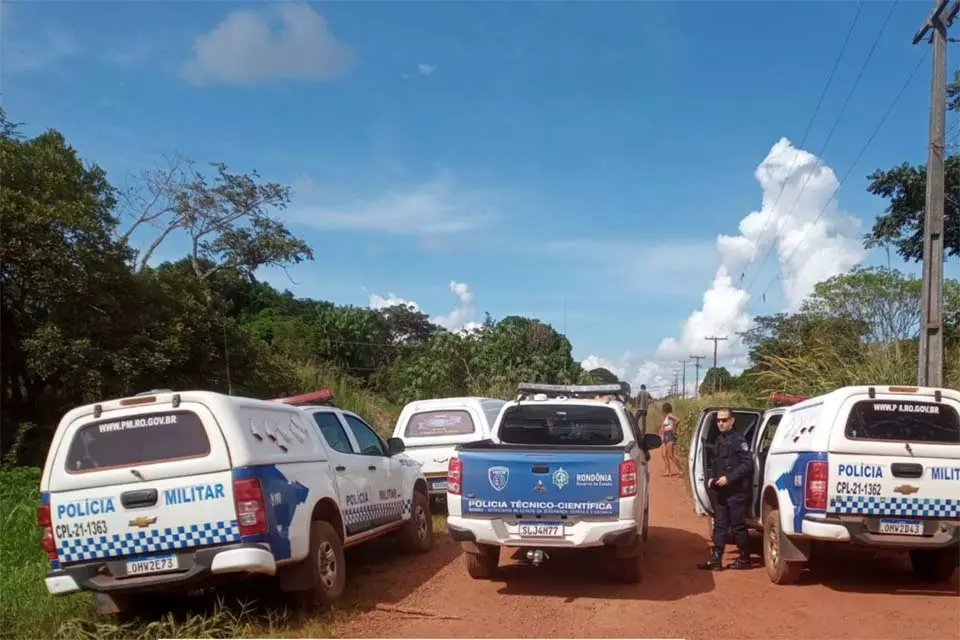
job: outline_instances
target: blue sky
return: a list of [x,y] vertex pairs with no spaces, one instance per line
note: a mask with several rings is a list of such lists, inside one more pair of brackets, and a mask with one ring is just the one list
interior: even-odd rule
[[[283,218],[315,248],[316,261],[289,270],[295,285],[277,270],[263,276],[302,295],[362,306],[390,296],[410,301],[450,326],[516,313],[539,318],[569,332],[577,358],[608,364],[633,381],[662,386],[677,358],[712,350],[699,334],[733,335],[751,315],[793,307],[815,281],[858,262],[887,264],[884,251],[863,254],[856,239],[886,205],[866,192],[868,173],[905,161],[926,162],[930,65],[928,57],[852,171],[851,166],[928,46],[909,43],[930,2],[865,2],[831,86],[801,152],[797,150],[859,2],[462,2],[346,2],[303,5],[208,2],[34,2],[3,5],[3,95],[8,115],[33,134],[49,126],[61,130],[84,157],[103,166],[117,184],[175,150],[200,162],[219,161],[294,186],[294,202]],[[884,22],[886,27],[828,144],[823,145]],[[743,366],[742,349],[733,339],[720,347],[725,364]],[[162,256],[175,257],[185,249],[174,242],[163,247]],[[947,275],[960,277],[960,265],[950,262]]]

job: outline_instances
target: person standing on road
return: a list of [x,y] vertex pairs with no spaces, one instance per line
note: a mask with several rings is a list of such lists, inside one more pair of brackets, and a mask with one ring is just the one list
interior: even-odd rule
[[647,418],[649,406],[653,399],[651,395],[647,390],[645,384],[641,384],[639,393],[637,395],[636,401],[638,408],[636,416],[637,422],[641,425],[642,433],[646,433],[647,429]]
[[664,420],[661,425],[659,434],[663,443],[663,454],[666,467],[666,472],[662,475],[667,476],[673,475],[671,471],[671,462],[676,468],[676,474],[681,475],[681,466],[675,451],[675,444],[678,434],[679,424],[680,420],[673,412],[673,408],[670,402],[665,402],[662,406],[662,410],[664,414]]
[[726,568],[749,569],[751,564],[748,548],[748,536],[746,526],[746,513],[753,468],[749,445],[743,435],[734,430],[734,417],[730,408],[721,408],[716,412],[719,434],[707,452],[706,469],[707,486],[714,512],[713,529],[713,550],[707,562],[699,564],[698,568],[706,570],[723,570],[722,560],[728,528],[732,531],[739,554],[738,559]]

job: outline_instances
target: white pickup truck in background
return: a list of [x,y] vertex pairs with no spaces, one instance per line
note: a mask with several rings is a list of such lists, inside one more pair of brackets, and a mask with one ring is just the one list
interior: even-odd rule
[[[606,547],[610,550],[611,567],[618,580],[637,583],[642,577],[643,550],[649,526],[649,451],[661,445],[658,434],[641,435],[625,404],[626,388],[618,384],[581,386],[520,384],[517,399],[504,405],[490,439],[459,445],[448,466],[448,534],[462,545],[467,570],[472,578],[489,578],[498,570],[501,547],[526,549],[526,558],[535,566],[548,557],[548,549]],[[615,396],[619,399],[597,399],[597,396]]]
[[460,444],[489,438],[497,418],[506,400],[482,397],[451,397],[413,401],[406,405],[398,418],[393,435],[404,442],[406,455],[420,463],[428,484],[431,498],[445,502],[447,494],[447,471],[449,459],[455,455],[455,447]]

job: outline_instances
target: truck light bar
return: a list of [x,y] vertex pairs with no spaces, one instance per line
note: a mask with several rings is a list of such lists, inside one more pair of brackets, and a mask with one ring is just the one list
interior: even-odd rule
[[808,397],[783,393],[779,392],[770,393],[769,401],[776,406],[787,406],[802,402],[808,399]]
[[330,389],[322,389],[317,391],[288,397],[270,399],[270,401],[277,402],[294,406],[315,405],[334,405],[333,396],[333,391]]
[[549,397],[563,396],[574,397],[605,395],[613,395],[625,402],[629,395],[626,383],[621,383],[586,385],[560,385],[533,383],[520,383],[517,388],[518,396],[530,396],[538,394],[543,394]]

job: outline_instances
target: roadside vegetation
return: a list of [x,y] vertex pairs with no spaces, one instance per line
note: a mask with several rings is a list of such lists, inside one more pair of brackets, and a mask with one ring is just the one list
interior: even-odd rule
[[[361,308],[296,297],[254,277],[265,268],[280,269],[313,259],[313,249],[286,228],[280,214],[293,197],[289,187],[263,180],[255,173],[235,173],[223,164],[198,165],[177,156],[121,187],[53,130],[28,139],[0,108],[0,169],[2,330],[0,334],[0,512],[4,521],[0,549],[0,623],[4,638],[112,638],[281,636],[289,633],[290,618],[284,608],[228,599],[198,604],[199,615],[171,614],[128,625],[94,617],[90,595],[49,598],[42,581],[48,567],[35,522],[41,464],[60,416],[73,406],[156,388],[205,389],[255,397],[276,397],[331,387],[337,403],[366,417],[386,436],[404,403],[416,398],[467,395],[510,397],[519,381],[565,383],[609,380],[606,370],[584,371],[572,356],[571,342],[545,322],[524,317],[486,318],[479,328],[464,333],[445,330],[415,308],[400,305],[382,309]],[[860,269],[821,283],[799,312],[757,317],[743,338],[752,366],[735,377],[722,367],[707,371],[698,399],[669,398],[682,421],[677,453],[685,465],[693,420],[705,405],[763,406],[772,391],[814,395],[845,384],[914,382],[920,307],[919,280],[890,269]],[[871,192],[891,202],[865,242],[894,248],[907,262],[921,259],[917,234],[925,190],[923,166],[904,165],[872,174]],[[960,282],[948,281],[945,290],[946,386],[960,387]],[[946,253],[960,256],[960,202],[948,195],[946,214]],[[947,194],[960,193],[960,157],[947,159]],[[660,397],[648,418],[648,430],[656,432],[662,419]],[[160,260],[183,245],[194,248],[180,259]],[[437,532],[446,528],[442,517],[436,517]],[[960,89],[959,73],[951,95]]]

